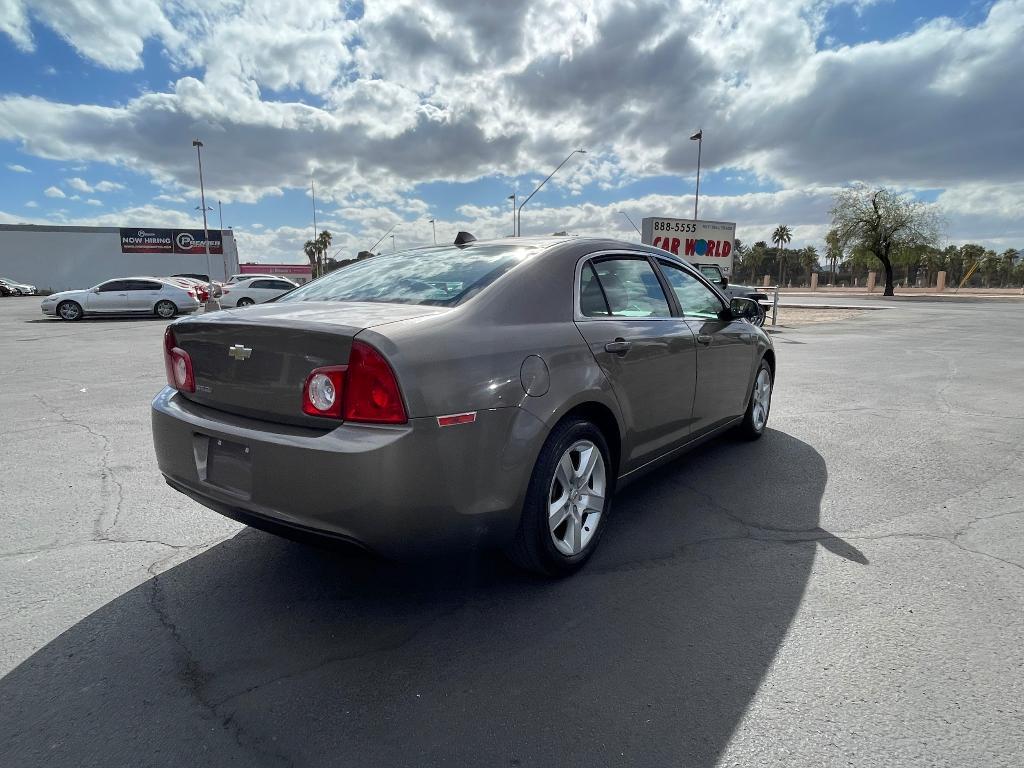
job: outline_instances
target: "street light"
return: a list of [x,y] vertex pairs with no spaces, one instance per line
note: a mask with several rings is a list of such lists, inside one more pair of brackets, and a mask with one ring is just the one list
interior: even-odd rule
[[572,151],[551,174],[539,184],[535,190],[530,194],[518,208],[516,225],[517,234],[521,237],[521,210],[538,191],[577,153],[586,154],[586,150],[581,148]]
[[513,201],[512,210],[512,220],[513,226],[512,237],[516,237],[516,211],[517,193],[513,191],[513,194],[509,195],[506,199]]
[[393,252],[397,252],[396,241],[396,236],[392,233],[391,237],[393,245]]
[[628,214],[623,211],[619,211],[620,214],[623,215],[636,231],[638,235],[642,235],[641,231],[636,225],[632,219],[628,215]]
[[433,243],[436,247],[437,243],[436,236],[436,229],[435,220],[433,217],[429,220],[432,226],[433,239]]
[[228,273],[228,259],[224,234],[222,203],[218,199],[219,227],[220,225],[221,236],[222,257],[224,272],[224,279],[227,280],[229,276]]
[[[212,281],[210,259],[208,225],[207,224],[207,207],[205,201],[205,195],[201,159],[201,150],[203,143],[197,139],[191,143],[196,148],[201,194],[201,205],[203,216],[204,242],[205,249],[208,281],[208,300],[205,309],[209,309],[212,305],[214,309],[220,309],[220,305],[214,298],[214,291]],[[222,236],[222,248],[223,246],[223,234]]]
[[694,220],[697,221],[698,209],[699,191],[700,169],[702,142],[702,129],[699,129],[697,132],[689,137],[690,140],[694,140],[698,142],[698,155],[697,168],[696,189],[694,211]]

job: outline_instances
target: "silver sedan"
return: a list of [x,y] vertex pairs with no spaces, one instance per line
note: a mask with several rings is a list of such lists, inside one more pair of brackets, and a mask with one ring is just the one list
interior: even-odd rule
[[74,322],[87,315],[149,315],[169,319],[177,315],[195,312],[201,306],[195,290],[165,279],[150,277],[130,277],[109,280],[88,289],[65,291],[53,294],[44,298],[40,305],[43,314]]
[[616,490],[690,448],[729,429],[756,440],[766,429],[776,368],[772,340],[750,321],[759,311],[750,299],[728,299],[698,271],[668,252],[637,244],[595,239],[512,239],[482,242],[461,234],[455,244],[374,257],[332,272],[269,304],[179,320],[168,327],[164,347],[168,384],[152,403],[153,436],[160,470],[171,486],[226,516],[287,536],[341,539],[396,557],[453,547],[502,547],[521,566],[554,576],[581,568],[599,543]]

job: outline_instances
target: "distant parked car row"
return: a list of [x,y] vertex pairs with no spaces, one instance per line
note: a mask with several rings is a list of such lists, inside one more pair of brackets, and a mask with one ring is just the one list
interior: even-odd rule
[[[86,315],[154,315],[166,319],[193,312],[210,300],[209,290],[211,283],[207,275],[183,274],[166,277],[138,276],[108,280],[88,289],[63,291],[46,297],[40,304],[43,314],[75,322]],[[299,286],[289,280],[271,275],[233,275],[227,284],[213,282],[214,297],[220,299],[222,308],[238,307],[267,302],[292,290]],[[35,292],[33,286],[18,286]]]
[[32,285],[20,283],[9,278],[5,277],[0,277],[0,296],[22,296],[35,295],[37,288]]

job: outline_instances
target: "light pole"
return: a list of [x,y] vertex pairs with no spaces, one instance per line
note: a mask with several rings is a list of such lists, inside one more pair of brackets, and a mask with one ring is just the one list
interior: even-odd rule
[[513,201],[512,210],[512,220],[513,226],[512,237],[516,237],[516,209],[517,193],[513,191],[513,194],[509,195],[506,199]]
[[[314,249],[315,259],[319,262],[319,255],[317,237],[316,206],[315,199],[315,180],[311,177],[311,194],[312,202],[313,224],[314,235],[312,240]],[[319,272],[319,264],[315,265],[315,271]],[[313,274],[313,279],[320,276],[317,274]]]
[[619,211],[620,214],[623,215],[636,231],[638,235],[642,235],[641,231],[636,225],[632,219],[628,215],[628,214],[623,211]]
[[577,153],[586,154],[586,150],[581,148],[572,151],[551,174],[539,184],[535,190],[518,206],[517,213],[517,235],[521,236],[521,210],[538,191]]
[[393,233],[391,236],[393,247],[393,252],[397,252],[396,241],[396,237]]
[[436,235],[436,228],[435,219],[431,217],[430,222],[432,226],[433,239],[433,243],[436,247],[437,244]]
[[694,211],[694,220],[697,221],[698,209],[699,191],[700,169],[702,142],[702,128],[688,138],[694,140],[698,142],[698,155],[697,168],[696,189]]
[[226,244],[224,236],[224,231],[222,207],[222,202],[218,200],[219,223],[221,235],[222,258],[224,271],[224,277],[225,281],[229,278],[228,271],[228,257],[226,249]]
[[205,201],[205,195],[201,159],[201,149],[204,145],[200,140],[196,139],[191,144],[196,148],[201,192],[201,205],[203,217],[204,239],[204,245],[205,249],[208,281],[208,298],[205,309],[209,308],[220,309],[220,305],[214,298],[210,261],[209,238],[207,220],[207,207]]

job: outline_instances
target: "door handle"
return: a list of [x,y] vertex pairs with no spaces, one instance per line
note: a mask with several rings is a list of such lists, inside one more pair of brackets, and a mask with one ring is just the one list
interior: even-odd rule
[[623,355],[628,352],[632,345],[632,343],[621,338],[616,338],[615,340],[605,344],[605,350],[610,353]]
[[698,343],[707,346],[711,344],[713,340],[713,336],[709,334],[698,334],[696,338]]

